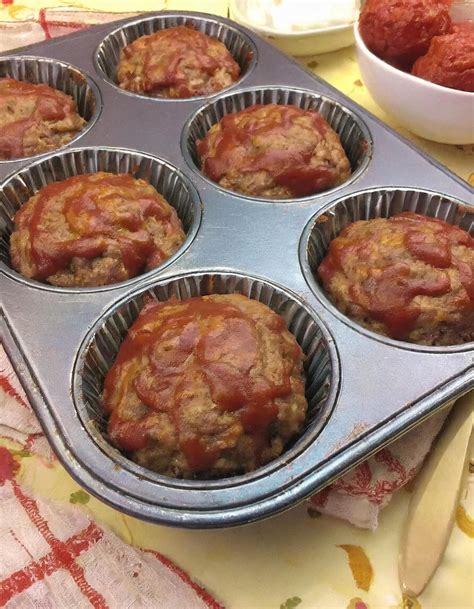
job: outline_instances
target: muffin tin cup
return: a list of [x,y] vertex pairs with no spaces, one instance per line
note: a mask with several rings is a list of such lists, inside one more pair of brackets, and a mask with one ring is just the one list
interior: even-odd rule
[[[254,87],[220,96],[213,101],[198,109],[185,125],[181,141],[183,155],[192,169],[199,172],[204,179],[221,190],[246,199],[287,203],[294,201],[311,200],[319,196],[325,196],[347,185],[359,177],[369,164],[372,152],[372,139],[369,131],[361,118],[338,102],[313,91],[288,87]],[[252,197],[222,188],[202,173],[196,147],[197,141],[205,137],[210,128],[221,120],[225,115],[243,110],[255,104],[269,104],[292,105],[305,110],[318,111],[339,136],[343,147],[351,165],[352,175],[341,185],[304,197],[284,199],[274,199],[263,197]]]
[[116,73],[122,49],[140,37],[152,34],[158,31],[182,25],[190,25],[198,31],[223,43],[240,66],[241,70],[240,78],[232,85],[222,90],[226,90],[239,84],[252,70],[257,60],[257,50],[252,40],[239,29],[224,23],[219,19],[202,16],[195,18],[189,14],[173,13],[166,13],[162,15],[138,19],[110,33],[99,45],[94,58],[97,71],[101,74],[103,78],[122,92],[132,96],[171,102],[173,103],[185,101],[202,99],[210,97],[201,95],[185,98],[172,99],[158,95],[149,95],[133,92],[120,88],[117,82]]
[[[36,84],[45,84],[70,96],[74,99],[79,115],[88,122],[84,127],[70,142],[53,151],[56,152],[74,144],[93,126],[100,114],[102,105],[100,92],[96,85],[87,74],[70,64],[58,60],[41,57],[27,56],[2,56],[0,60],[0,78],[8,77]],[[53,150],[48,150],[42,153],[5,160],[0,160],[0,164],[9,163],[33,159],[45,155],[51,154]]]
[[344,228],[355,221],[389,217],[402,212],[408,211],[439,219],[460,227],[472,235],[474,231],[474,209],[457,200],[432,192],[413,189],[386,188],[356,193],[331,204],[318,211],[308,224],[301,238],[299,254],[302,269],[308,283],[315,294],[328,309],[348,325],[374,339],[393,346],[422,351],[446,353],[474,349],[474,342],[451,346],[427,346],[395,340],[368,330],[339,311],[333,304],[318,280],[316,270],[326,254],[330,243]]
[[[201,272],[188,274],[158,282],[150,283],[147,289],[138,291],[122,300],[95,323],[80,348],[75,369],[73,395],[78,414],[84,427],[89,430],[91,440],[97,444],[108,458],[123,469],[158,484],[196,491],[204,489],[210,493],[208,498],[200,497],[210,509],[213,503],[212,489],[244,485],[249,481],[279,470],[287,466],[297,454],[304,450],[314,441],[329,417],[335,402],[339,383],[339,367],[337,353],[330,335],[319,319],[299,299],[283,288],[261,279],[242,274],[226,272]],[[162,476],[132,462],[110,444],[106,430],[106,421],[101,404],[101,399],[104,379],[115,359],[121,344],[143,305],[145,300],[150,298],[162,302],[172,299],[185,300],[192,297],[213,294],[236,294],[240,294],[263,303],[285,319],[288,329],[295,337],[305,354],[306,392],[308,407],[304,428],[300,435],[282,455],[266,465],[248,474],[216,480],[180,480]]]
[[[161,271],[175,261],[188,247],[198,231],[202,213],[200,199],[194,187],[180,170],[163,160],[137,151],[124,149],[101,147],[72,149],[51,155],[13,174],[0,185],[0,258],[7,266],[6,273],[23,283],[29,284],[41,289],[64,292],[83,292],[108,290],[121,285],[132,283]],[[69,177],[98,171],[117,173],[128,173],[149,183],[174,207],[186,233],[186,239],[177,251],[157,268],[123,282],[96,287],[76,288],[68,288],[58,287],[25,278],[11,268],[9,246],[10,236],[14,228],[14,217],[19,208],[41,188],[53,182],[64,180]]]

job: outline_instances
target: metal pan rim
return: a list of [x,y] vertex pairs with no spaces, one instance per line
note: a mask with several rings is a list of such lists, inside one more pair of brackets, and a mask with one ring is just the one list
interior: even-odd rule
[[470,207],[470,205],[454,197],[437,192],[419,188],[398,187],[388,187],[372,188],[351,193],[328,203],[319,209],[306,224],[299,242],[299,257],[302,273],[312,292],[323,306],[335,317],[345,325],[358,333],[387,346],[408,351],[437,354],[449,354],[470,351],[474,350],[474,342],[469,342],[457,345],[443,346],[429,346],[393,339],[369,330],[347,316],[343,313],[332,303],[322,287],[316,279],[309,263],[307,249],[311,234],[318,219],[344,201],[353,197],[368,195],[379,192],[411,192],[446,198],[461,206]]
[[[24,60],[60,65],[62,68],[74,71],[83,76],[87,84],[90,88],[95,98],[95,108],[91,117],[83,129],[67,143],[55,149],[36,154],[8,159],[0,160],[0,165],[19,163],[29,163],[30,161],[43,160],[50,156],[53,156],[70,149],[69,147],[74,145],[93,128],[101,114],[103,109],[103,99],[99,88],[89,73],[84,70],[64,61],[42,56],[26,55],[4,55],[0,57],[0,62]],[[2,183],[11,176],[11,174],[5,177]]]
[[[145,17],[130,20],[108,33],[101,41],[94,50],[93,55],[93,62],[96,72],[102,80],[119,92],[129,97],[136,99],[148,100],[153,102],[174,103],[181,103],[198,101],[202,101],[208,99],[212,99],[224,92],[230,91],[240,86],[243,81],[252,73],[258,62],[258,49],[254,42],[242,28],[236,23],[212,14],[206,13],[187,11],[158,11],[150,15],[145,13]],[[180,18],[187,17],[213,24],[223,25],[230,31],[240,38],[244,40],[251,50],[252,56],[249,61],[247,70],[236,82],[220,90],[208,95],[204,95],[182,98],[170,98],[163,96],[158,96],[154,97],[139,93],[135,93],[121,88],[116,82],[105,73],[99,63],[99,53],[101,48],[105,41],[115,36],[125,28],[160,19],[165,19]]]
[[149,279],[153,279],[166,270],[188,250],[198,233],[202,220],[202,213],[203,205],[198,192],[191,180],[182,170],[165,159],[152,154],[133,149],[108,146],[85,146],[69,148],[56,152],[50,153],[10,174],[0,183],[0,192],[7,186],[9,181],[28,172],[33,168],[50,160],[71,154],[90,151],[95,152],[116,152],[139,156],[157,163],[178,176],[189,190],[191,203],[193,208],[194,218],[184,241],[175,253],[154,269],[121,282],[93,287],[79,287],[71,288],[56,286],[26,278],[0,260],[0,271],[18,283],[28,287],[43,291],[55,293],[79,294],[98,293],[120,290],[126,287],[132,288],[137,283]]
[[[334,194],[351,185],[364,174],[372,159],[374,146],[373,138],[363,118],[356,112],[330,96],[305,88],[281,85],[258,86],[244,87],[215,96],[206,103],[197,108],[189,117],[184,124],[181,136],[181,153],[190,169],[209,185],[221,192],[241,199],[258,203],[280,205],[312,202]],[[317,98],[332,105],[348,116],[360,129],[367,144],[367,153],[360,164],[343,183],[326,190],[302,197],[296,197],[281,199],[246,195],[223,187],[206,176],[197,166],[189,150],[189,144],[190,129],[192,125],[202,112],[223,99],[240,96],[244,94],[261,91],[285,91],[304,94]]]

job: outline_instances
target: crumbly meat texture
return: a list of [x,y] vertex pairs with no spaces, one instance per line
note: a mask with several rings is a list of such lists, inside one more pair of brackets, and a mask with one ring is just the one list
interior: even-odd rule
[[425,345],[454,345],[474,340],[474,240],[466,231],[440,220],[404,211],[388,219],[382,218],[356,222],[348,226],[330,243],[329,252],[318,268],[318,274],[327,292],[338,309],[370,330],[397,339]]
[[251,106],[241,111],[227,115],[211,128],[203,139],[197,142],[197,149],[203,173],[223,187],[246,195],[282,199],[305,196],[329,189],[347,180],[351,172],[350,164],[337,134],[322,117],[319,113],[287,105],[268,104]]
[[69,96],[44,84],[34,84],[9,78],[0,78],[0,160],[7,160],[37,154],[56,149],[66,144],[84,128],[86,121],[78,114],[74,100]]
[[13,267],[25,277],[47,282],[55,286],[74,287],[98,286],[122,281],[158,266],[175,252],[186,238],[183,228],[174,208],[149,184],[128,174],[98,173],[75,176],[43,187],[20,208],[15,216],[15,228],[10,240],[10,253]]
[[138,464],[167,476],[182,478],[216,478],[249,472],[279,456],[289,442],[302,431],[307,408],[302,351],[282,318],[265,305],[237,294],[196,297],[183,301],[151,302],[145,305],[121,346],[118,355],[105,380],[103,399],[104,409],[109,416],[108,431],[111,441]]
[[178,26],[140,37],[122,50],[117,70],[117,79],[121,88],[137,93],[142,93],[152,96],[161,96],[173,98],[181,98],[212,94],[232,85],[240,77],[240,67],[224,44],[218,40],[186,26]]
[[374,54],[401,69],[410,70],[415,60],[426,53],[433,37],[451,32],[452,24],[449,14],[449,8],[450,2],[442,0],[366,0],[359,18],[359,27],[360,33],[366,45]]
[[433,38],[427,54],[418,59],[413,66],[412,73],[416,76],[443,86],[464,91],[474,92],[474,22],[454,24],[454,33],[442,36],[437,36]]

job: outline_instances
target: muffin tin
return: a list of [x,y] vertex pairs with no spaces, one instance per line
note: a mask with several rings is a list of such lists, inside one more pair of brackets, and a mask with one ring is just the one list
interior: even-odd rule
[[[226,19],[190,12],[166,12],[92,28],[74,35],[33,45],[0,59],[0,72],[51,84],[71,93],[88,113],[89,125],[74,141],[56,153],[0,163],[0,198],[1,338],[57,456],[79,483],[110,505],[139,518],[180,527],[207,528],[244,524],[282,511],[320,489],[354,465],[474,386],[474,343],[447,347],[427,347],[396,341],[371,333],[339,313],[325,296],[312,271],[325,252],[330,239],[354,219],[388,216],[405,208],[445,219],[474,232],[474,209],[469,187],[340,93],[252,33]],[[158,475],[131,462],[109,444],[100,407],[101,383],[129,326],[136,317],[145,293],[160,300],[204,294],[237,292],[262,301],[283,316],[305,352],[309,409],[305,431],[279,458],[250,474],[212,481],[176,480]],[[150,181],[175,206],[187,232],[187,240],[176,254],[159,268],[120,284],[85,289],[52,287],[22,278],[10,267],[8,245],[14,211],[43,185],[66,176],[98,170],[129,171]],[[295,104],[301,107],[318,109],[340,135],[354,172],[349,180],[335,189],[304,198],[279,201],[246,197],[221,188],[202,176],[196,164],[195,141],[224,114],[258,101]],[[209,97],[180,100],[151,98],[122,91],[114,83],[114,65],[121,47],[138,35],[186,22],[225,41],[243,68],[242,77],[233,87]]]

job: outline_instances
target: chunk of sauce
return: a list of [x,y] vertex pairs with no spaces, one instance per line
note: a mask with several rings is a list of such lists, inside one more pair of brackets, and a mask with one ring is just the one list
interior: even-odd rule
[[[3,77],[0,81],[0,108],[2,108],[2,115],[0,119],[0,158],[9,159],[24,156],[24,136],[29,129],[43,121],[59,121],[76,112],[74,100],[69,96],[44,84],[35,84]],[[8,107],[22,102],[22,97],[25,101],[28,97],[32,109],[30,115],[12,122],[8,120]]]
[[429,296],[440,296],[449,292],[451,287],[449,276],[443,272],[438,273],[435,278],[429,279],[410,276],[410,267],[402,262],[387,267],[377,273],[372,271],[367,279],[360,286],[356,284],[351,286],[350,294],[354,301],[361,306],[375,319],[383,323],[392,337],[397,338],[403,338],[413,329],[420,312],[413,302],[414,297],[422,295]]
[[[240,72],[240,67],[226,48],[220,45],[218,41],[188,26],[178,26],[173,28],[169,28],[141,38],[124,48],[123,53],[125,58],[135,60],[143,56],[143,68],[140,74],[140,82],[144,92],[157,92],[161,89],[172,87],[176,88],[178,97],[186,97],[193,94],[187,84],[192,81],[193,72],[203,72],[210,77],[216,74],[220,70],[224,69],[230,74],[233,81],[238,79]],[[124,75],[119,71],[119,78],[125,82]],[[133,72],[125,75],[133,79]],[[199,78],[197,73],[193,78]]]
[[196,472],[208,470],[212,468],[219,457],[220,453],[219,449],[207,445],[196,436],[190,436],[182,439],[180,443],[181,448],[186,457],[186,461],[191,471]]
[[[168,224],[178,221],[172,210],[157,192],[151,192],[128,174],[97,173],[74,176],[59,182],[52,183],[44,187],[36,194],[31,215],[31,204],[26,204],[16,213],[15,220],[17,227],[28,229],[32,260],[35,265],[34,279],[44,279],[66,268],[74,257],[89,259],[100,257],[112,241],[119,244],[123,264],[129,276],[134,276],[149,264],[152,257],[154,266],[166,257],[154,241],[152,235],[145,230],[145,221],[151,217]],[[48,219],[57,217],[59,213],[61,217],[57,234],[52,231]],[[67,224],[66,238],[61,235],[63,219]]]
[[116,411],[112,411],[109,421],[109,429],[113,429],[115,441],[119,444],[124,451],[131,452],[139,450],[145,447],[148,441],[148,436],[146,427],[141,420],[121,420]]
[[[371,261],[370,245],[377,246],[378,236],[374,233],[363,239],[351,235],[351,225],[345,228],[338,237],[330,243],[328,254],[318,268],[318,274],[326,288],[338,272],[345,272],[345,263],[357,260],[370,269],[368,278],[360,284],[352,283],[349,287],[349,294],[353,301],[365,310],[373,318],[384,324],[390,337],[404,339],[416,325],[420,310],[412,301],[417,295],[441,296],[450,292],[451,286],[448,274],[442,270],[454,267],[458,269],[461,283],[465,289],[468,301],[474,302],[474,271],[469,264],[457,259],[453,254],[453,246],[460,245],[473,249],[474,239],[465,231],[444,221],[409,212],[403,212],[387,219],[393,231],[402,231],[404,238],[404,245],[413,258],[423,262],[433,268],[422,278],[412,275],[409,264],[393,260],[384,268],[379,268],[376,254]],[[374,268],[370,268],[371,262]]]
[[[237,167],[241,173],[264,171],[271,175],[276,184],[288,188],[293,196],[302,196],[323,190],[334,184],[336,174],[334,169],[323,164],[315,165],[311,163],[315,144],[314,132],[323,137],[330,127],[318,112],[300,109],[296,106],[272,104],[264,105],[257,104],[238,112],[225,115],[221,120],[197,145],[198,154],[203,161],[203,172],[214,181],[219,182],[224,176]],[[285,147],[280,148],[262,145],[265,140],[279,142],[286,140]],[[289,133],[296,125],[303,135],[306,131],[307,137],[289,137]],[[255,146],[255,138],[258,138],[259,144]]]
[[439,268],[450,268],[452,261],[450,248],[454,245],[463,245],[472,248],[474,247],[474,239],[464,230],[438,219],[419,215],[412,212],[404,212],[390,218],[391,222],[404,226],[406,233],[406,245],[409,252],[416,258],[432,266]]
[[[209,389],[213,401],[221,411],[237,413],[244,431],[253,437],[256,465],[260,464],[262,450],[269,445],[270,426],[277,420],[279,409],[274,400],[290,395],[292,391],[290,376],[294,365],[290,363],[278,381],[274,383],[254,373],[260,357],[255,322],[234,304],[200,297],[195,297],[182,302],[157,302],[146,305],[131,328],[104,383],[104,403],[108,410],[119,404],[121,397],[116,390],[124,381],[123,376],[133,361],[144,358],[149,362],[131,383],[141,401],[153,412],[166,412],[172,419],[179,436],[180,445],[190,469],[197,472],[210,469],[220,456],[220,451],[182,426],[180,411],[186,404],[186,396],[193,391],[195,378],[199,378]],[[134,444],[135,439],[123,437],[123,426],[117,434],[117,427],[122,425],[116,417],[109,422],[109,431],[124,447]],[[267,327],[269,332],[279,333],[286,327],[284,320],[274,313]],[[295,344],[295,358],[302,355],[299,346]],[[129,433],[136,433],[133,426]]]

